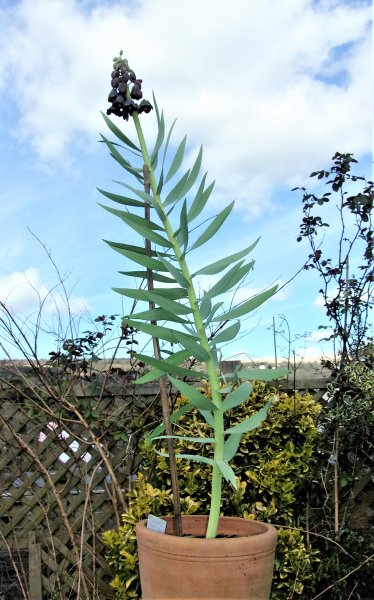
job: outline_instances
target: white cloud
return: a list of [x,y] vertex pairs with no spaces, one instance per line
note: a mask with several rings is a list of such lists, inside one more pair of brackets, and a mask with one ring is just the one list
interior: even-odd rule
[[[179,115],[178,133],[188,131],[193,145],[203,142],[205,147],[205,163],[214,177],[219,175],[220,185],[216,201],[236,197],[238,207],[251,217],[270,210],[274,185],[291,183],[296,174],[309,172],[311,165],[330,156],[336,150],[364,153],[370,151],[371,101],[368,85],[370,48],[369,34],[370,6],[365,3],[355,5],[328,0],[316,4],[310,0],[251,0],[191,1],[187,4],[165,0],[145,0],[139,4],[92,2],[73,0],[22,0],[12,13],[0,46],[3,66],[2,79],[5,100],[16,104],[20,118],[14,125],[14,134],[27,140],[42,159],[60,164],[77,148],[92,148],[102,125],[98,110],[106,108],[112,55],[123,46],[130,63],[143,79],[146,98],[154,88],[170,120]],[[333,77],[343,78],[341,86],[330,82]],[[148,132],[152,127],[150,118],[143,120]]]
[[29,268],[22,272],[15,272],[5,276],[0,276],[0,301],[15,311],[23,313],[35,309],[41,299],[48,295],[48,288],[42,281],[38,269],[34,268]]
[[0,276],[0,301],[6,305],[8,309],[20,314],[28,316],[37,311],[42,310],[47,315],[55,316],[55,315],[78,314],[91,309],[88,303],[83,297],[71,295],[68,300],[64,296],[58,288],[50,289],[42,279],[39,270],[30,266],[24,272],[14,272],[8,275]]
[[[257,295],[265,291],[265,289],[260,287],[243,286],[236,291],[234,297],[234,305],[244,302]],[[269,300],[270,301],[280,302],[288,298],[288,291],[286,287],[277,293],[272,296]],[[280,288],[284,283],[279,281],[274,283],[276,284],[277,282]]]
[[309,342],[318,342],[323,341],[327,338],[333,334],[333,330],[329,328],[325,329],[320,329],[312,332],[304,339]]

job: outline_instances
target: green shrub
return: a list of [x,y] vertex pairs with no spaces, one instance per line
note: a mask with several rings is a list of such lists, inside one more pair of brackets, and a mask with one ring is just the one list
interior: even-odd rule
[[[317,554],[309,549],[303,535],[297,528],[299,503],[298,490],[307,476],[314,460],[314,452],[318,437],[315,421],[320,409],[311,396],[289,396],[285,393],[279,393],[271,408],[268,418],[259,428],[246,434],[243,438],[238,452],[231,464],[240,479],[238,493],[228,487],[224,490],[222,512],[226,515],[234,515],[270,521],[280,527],[272,599],[284,600],[292,595],[301,595],[312,582],[314,566],[318,560]],[[116,575],[112,583],[119,599],[140,597],[140,588],[138,579],[135,528],[137,522],[152,513],[160,516],[172,513],[171,484],[167,457],[158,455],[143,444],[140,450],[144,457],[143,468],[128,499],[129,510],[122,518],[122,526],[116,531],[108,531],[103,535],[108,546],[107,559],[114,569]],[[209,465],[178,459],[179,482],[182,500],[182,510],[184,514],[206,514],[209,502],[210,484]],[[231,426],[260,409],[274,392],[261,383],[256,383],[253,392],[241,409],[235,408],[235,416],[228,414]],[[193,410],[178,421],[178,429],[186,436],[206,437],[205,425]],[[193,445],[186,442],[177,444],[177,451],[193,450]],[[185,403],[186,399],[182,396],[177,403]],[[209,447],[203,450],[209,455]]]

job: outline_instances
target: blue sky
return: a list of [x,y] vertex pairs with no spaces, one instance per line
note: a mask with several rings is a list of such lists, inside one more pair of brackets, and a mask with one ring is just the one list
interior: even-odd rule
[[[40,352],[46,355],[52,348],[58,326],[57,312],[64,317],[66,310],[55,270],[35,235],[45,244],[62,275],[70,295],[71,309],[86,330],[86,321],[100,314],[122,313],[122,298],[110,290],[125,283],[118,272],[129,266],[101,240],[128,241],[128,234],[119,220],[100,209],[97,187],[118,192],[113,181],[124,177],[99,141],[99,131],[106,132],[99,112],[107,108],[112,58],[122,48],[132,67],[143,80],[144,96],[149,98],[153,89],[170,125],[177,116],[175,141],[188,134],[187,164],[204,144],[204,166],[217,184],[206,214],[211,216],[234,198],[236,208],[219,239],[198,260],[209,262],[247,246],[261,234],[261,241],[255,251],[256,265],[238,299],[242,299],[276,281],[285,282],[300,268],[309,250],[295,241],[301,216],[301,197],[290,188],[311,183],[309,172],[326,167],[335,151],[353,152],[360,161],[361,174],[371,175],[371,104],[370,2],[329,0],[235,0],[174,2],[170,0],[117,1],[93,0],[9,0],[0,4],[1,50],[0,79],[0,174],[1,180],[0,297],[20,319],[35,320],[40,300],[44,298],[43,324],[52,334],[41,338]],[[308,339],[294,343],[295,351],[307,358],[320,356],[318,325],[327,323],[317,300],[319,281],[305,271],[258,311],[242,328],[246,335],[225,350],[225,358],[240,354],[253,358],[272,355],[271,318],[286,315],[293,336],[309,332]],[[143,118],[147,139],[154,140],[156,116],[151,113]],[[285,345],[279,338],[279,354]],[[132,127],[123,123],[129,135]]]

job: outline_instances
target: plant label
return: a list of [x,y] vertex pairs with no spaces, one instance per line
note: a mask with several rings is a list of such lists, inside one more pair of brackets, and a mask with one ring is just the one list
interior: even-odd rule
[[147,528],[148,528],[161,533],[165,533],[167,522],[164,520],[151,514],[148,516],[147,523]]

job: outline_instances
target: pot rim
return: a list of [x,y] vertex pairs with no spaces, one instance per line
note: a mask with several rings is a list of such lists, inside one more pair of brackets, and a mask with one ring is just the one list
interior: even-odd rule
[[[221,516],[219,522],[218,534],[231,535],[235,537],[227,537],[205,538],[205,534],[208,521],[208,516],[204,515],[182,515],[182,522],[183,528],[186,534],[181,537],[173,535],[173,516],[162,517],[167,523],[167,529],[164,534],[147,528],[147,518],[139,522],[136,527],[137,532],[141,533],[142,537],[150,541],[156,535],[159,539],[159,543],[176,546],[181,546],[187,543],[192,543],[197,546],[209,544],[217,546],[221,546],[229,544],[233,547],[241,545],[245,540],[267,544],[267,541],[272,538],[276,541],[277,535],[277,531],[273,525],[252,519],[247,519],[243,517],[229,517]],[[188,532],[192,530],[196,531],[198,529],[197,537]]]

